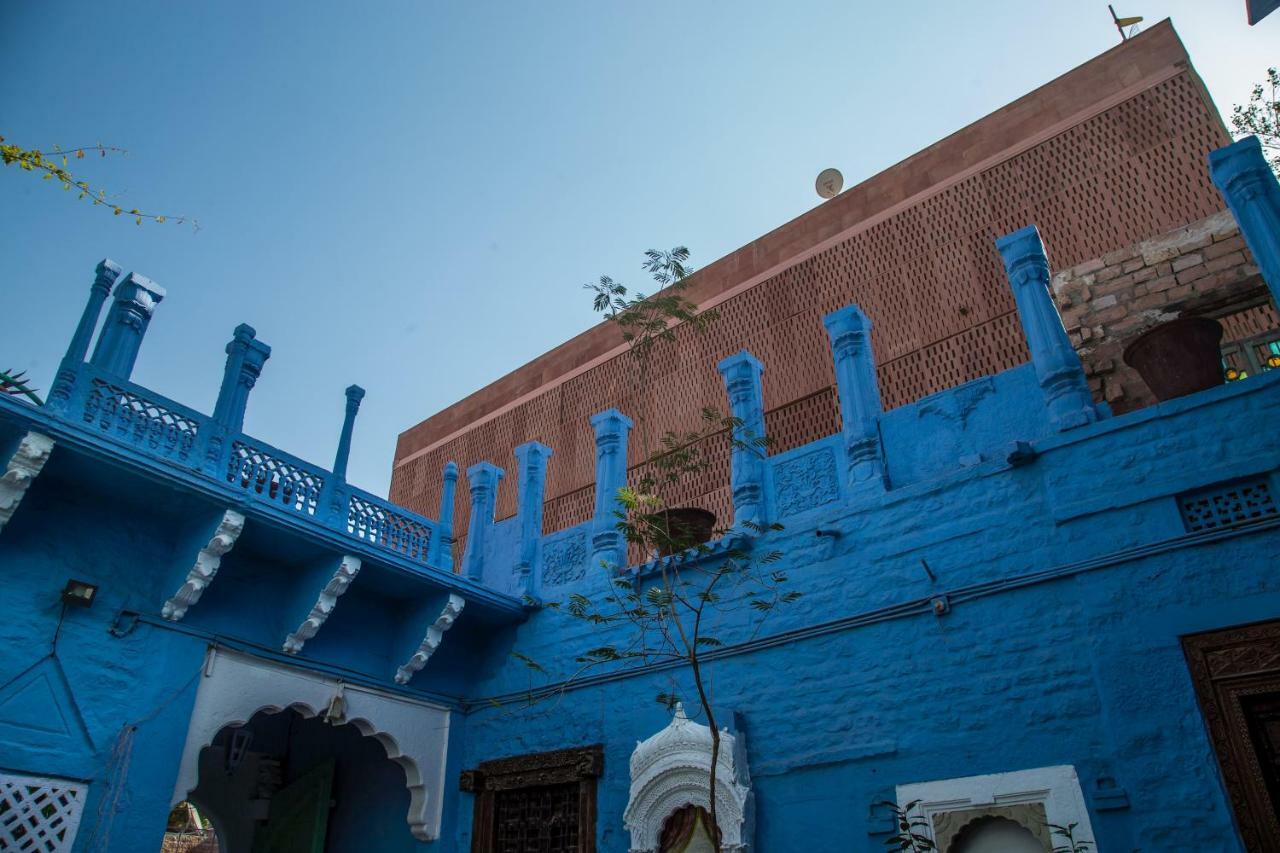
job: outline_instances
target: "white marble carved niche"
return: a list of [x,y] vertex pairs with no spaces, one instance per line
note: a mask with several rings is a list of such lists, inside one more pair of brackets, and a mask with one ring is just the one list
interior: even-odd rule
[[[667,727],[637,745],[630,759],[631,794],[623,818],[631,837],[630,853],[657,853],[665,822],[675,813],[688,805],[708,809],[711,744],[711,728],[687,719],[682,706],[677,705],[674,717]],[[743,737],[722,729],[720,750],[717,763],[716,806],[724,853],[743,853],[752,849],[751,842],[754,828],[752,795]]]

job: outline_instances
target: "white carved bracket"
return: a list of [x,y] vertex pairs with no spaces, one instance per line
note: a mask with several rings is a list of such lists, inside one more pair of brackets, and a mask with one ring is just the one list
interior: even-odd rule
[[397,684],[407,684],[414,674],[423,668],[442,640],[444,632],[450,629],[465,606],[465,599],[455,594],[450,594],[441,614],[428,629],[422,642],[417,650],[404,665],[398,668],[395,678]]
[[246,725],[258,712],[276,713],[291,708],[307,718],[325,714],[333,705],[334,695],[342,694],[342,721],[381,744],[388,758],[403,769],[410,800],[407,819],[412,836],[426,843],[438,839],[442,812],[448,740],[451,715],[447,709],[432,703],[409,699],[343,682],[336,678],[226,650],[210,649],[199,683],[171,804],[184,800],[198,784],[199,754],[223,728]]
[[180,621],[191,606],[197,603],[216,574],[223,556],[230,551],[243,530],[245,519],[244,515],[228,508],[207,545],[198,552],[195,562],[182,585],[174,595],[163,604],[162,617],[172,621]]
[[9,461],[4,474],[0,476],[0,531],[6,525],[20,504],[31,483],[39,474],[49,457],[55,444],[53,438],[30,430],[22,439]]
[[283,645],[283,649],[286,653],[293,654],[300,652],[306,641],[314,637],[336,606],[337,599],[344,594],[361,569],[361,559],[346,554],[332,577],[321,591],[315,604],[308,615],[296,630],[288,635]]

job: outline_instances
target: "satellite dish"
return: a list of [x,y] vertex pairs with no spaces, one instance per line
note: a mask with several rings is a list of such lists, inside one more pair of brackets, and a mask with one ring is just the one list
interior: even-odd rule
[[822,199],[829,199],[839,194],[843,186],[843,177],[840,171],[834,168],[829,168],[822,171],[818,176],[815,183],[816,192]]

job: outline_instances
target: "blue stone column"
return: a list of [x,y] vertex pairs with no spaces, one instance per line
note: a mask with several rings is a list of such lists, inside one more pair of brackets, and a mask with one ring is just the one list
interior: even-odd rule
[[1260,143],[1256,136],[1249,136],[1223,148],[1210,152],[1208,156],[1211,178],[1225,199],[1255,260],[1276,304],[1280,306],[1280,185],[1266,160]]
[[734,511],[734,527],[767,526],[772,520],[772,497],[770,493],[769,464],[766,447],[755,443],[765,435],[764,412],[761,379],[763,364],[747,350],[742,351],[719,362],[718,369],[725,383],[731,415],[741,423],[733,429],[734,444],[731,450],[731,480]]
[[351,385],[345,391],[346,403],[344,420],[332,470],[335,477],[345,480],[351,445],[354,424],[361,402],[365,395],[365,390],[357,385]]
[[1011,285],[1037,377],[1043,393],[1051,425],[1058,430],[1067,430],[1096,421],[1098,417],[1079,358],[1070,342],[1060,317],[1049,293],[1050,271],[1042,240],[1035,226],[1031,225],[995,240]]
[[459,476],[457,463],[450,461],[444,467],[442,477],[442,487],[438,517],[439,531],[434,564],[447,571],[453,571],[453,556],[452,547],[454,543],[453,528],[454,507],[456,484]]
[[519,552],[515,566],[517,589],[520,594],[536,599],[540,592],[540,546],[542,534],[545,487],[548,461],[553,452],[550,448],[535,441],[523,444],[515,448],[519,474],[518,487],[518,523],[520,534]]
[[90,294],[78,324],[61,363],[48,397],[47,404],[56,410],[65,409],[71,395],[78,369],[84,361],[104,304],[122,271],[120,267],[109,259],[104,259],[96,267],[94,281],[90,289]]
[[211,421],[207,426],[208,434],[204,438],[204,463],[206,472],[214,476],[222,475],[221,460],[227,437],[241,432],[249,396],[271,352],[270,346],[256,339],[256,331],[248,324],[239,324],[234,331],[232,340],[225,347],[226,358],[223,376]]
[[467,540],[463,563],[465,575],[470,579],[480,581],[483,575],[484,550],[489,531],[494,523],[497,488],[504,475],[503,470],[489,462],[483,461],[471,466],[467,471],[470,488],[470,515]]
[[603,563],[616,568],[625,567],[627,546],[624,535],[617,529],[619,519],[616,514],[623,509],[616,493],[627,484],[627,450],[629,434],[633,426],[633,421],[615,408],[611,408],[592,416],[591,423],[595,433],[596,463],[595,502],[592,529],[593,564],[597,566]]
[[885,468],[878,424],[882,409],[871,342],[872,323],[857,305],[849,305],[826,316],[823,321],[831,342],[842,423],[842,433],[845,449],[847,482],[851,489],[883,488],[885,483]]
[[114,300],[98,339],[91,361],[95,367],[124,379],[129,379],[154,310],[166,295],[165,290],[148,279],[131,272],[116,286]]

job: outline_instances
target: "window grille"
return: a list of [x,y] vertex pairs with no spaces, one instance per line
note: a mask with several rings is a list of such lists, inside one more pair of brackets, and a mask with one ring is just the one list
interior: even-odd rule
[[1280,515],[1269,483],[1264,477],[1190,492],[1179,497],[1179,504],[1184,524],[1188,532],[1217,529],[1231,525]]
[[40,853],[61,853],[72,850],[86,795],[85,784],[52,778],[0,773],[0,850],[21,853],[36,851]]

